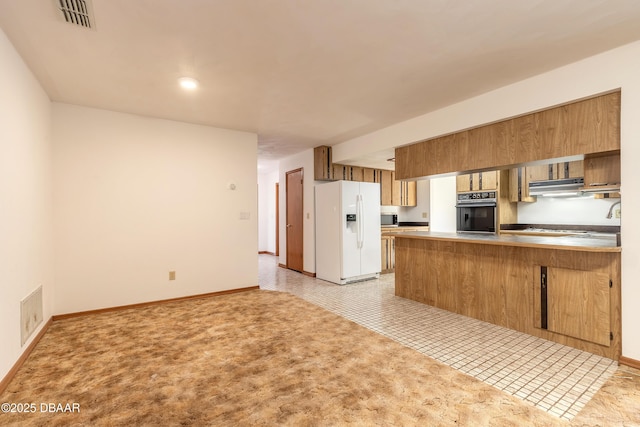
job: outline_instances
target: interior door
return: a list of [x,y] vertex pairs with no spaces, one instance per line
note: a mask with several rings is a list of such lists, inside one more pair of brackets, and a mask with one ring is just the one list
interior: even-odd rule
[[303,273],[303,169],[301,168],[292,171],[286,172],[286,256],[287,268]]

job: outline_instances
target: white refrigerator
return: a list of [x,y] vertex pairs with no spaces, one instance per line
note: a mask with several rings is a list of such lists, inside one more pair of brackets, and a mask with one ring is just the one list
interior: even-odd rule
[[316,252],[316,277],[340,285],[371,279],[378,278],[381,270],[380,187],[379,183],[369,183],[345,181],[337,181],[315,185]]

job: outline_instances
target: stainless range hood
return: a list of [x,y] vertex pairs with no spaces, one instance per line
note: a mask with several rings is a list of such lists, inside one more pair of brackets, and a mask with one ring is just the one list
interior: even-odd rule
[[529,183],[529,196],[565,196],[579,195],[584,187],[584,178],[580,177],[581,178],[570,178],[554,180],[534,181]]

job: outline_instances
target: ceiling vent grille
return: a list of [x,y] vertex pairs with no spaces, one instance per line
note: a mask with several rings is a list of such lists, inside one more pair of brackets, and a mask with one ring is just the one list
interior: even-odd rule
[[92,15],[90,11],[90,5],[88,0],[56,0],[56,5],[66,22],[79,26],[87,28],[93,28],[93,22]]

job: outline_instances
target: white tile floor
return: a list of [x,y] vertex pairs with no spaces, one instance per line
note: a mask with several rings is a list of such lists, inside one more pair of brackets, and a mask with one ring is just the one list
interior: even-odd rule
[[260,288],[291,293],[396,341],[519,398],[563,419],[570,420],[577,414],[616,370],[617,365],[615,361],[525,334],[395,296],[393,274],[382,275],[380,279],[342,286],[309,277],[278,267],[277,258],[270,255],[259,255]]

